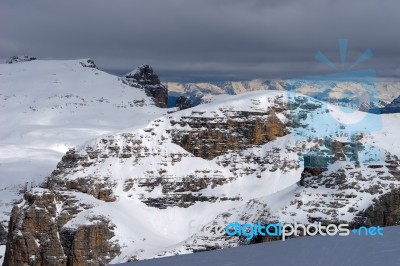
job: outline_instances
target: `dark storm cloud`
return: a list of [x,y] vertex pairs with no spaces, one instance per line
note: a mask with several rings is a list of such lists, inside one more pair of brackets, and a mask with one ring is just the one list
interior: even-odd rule
[[152,64],[165,80],[214,80],[289,77],[331,71],[326,66],[314,60],[315,53],[320,50],[335,62],[339,62],[337,39],[349,38],[349,51],[348,60],[352,63],[366,48],[371,48],[375,55],[363,66],[376,68],[380,76],[400,76],[400,36],[398,32],[400,3],[394,0],[357,0],[353,1],[289,0],[283,1],[239,0],[153,0],[133,1],[111,0],[77,0],[62,1],[48,0],[44,1],[3,1],[0,5],[0,58],[6,58],[11,55],[24,53],[47,59],[93,58],[101,68],[117,73],[124,73],[142,63]]

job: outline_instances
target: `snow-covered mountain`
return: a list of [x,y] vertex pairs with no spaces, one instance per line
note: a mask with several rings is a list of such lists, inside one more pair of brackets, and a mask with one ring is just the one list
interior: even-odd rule
[[381,113],[400,113],[400,96],[396,98],[393,101],[382,108],[380,110]]
[[56,166],[58,162],[69,149],[91,138],[119,130],[131,126],[143,127],[151,120],[165,113],[165,109],[156,107],[153,99],[147,96],[144,89],[131,87],[125,84],[124,80],[97,69],[93,61],[89,59],[81,60],[56,61],[46,60],[34,60],[30,57],[13,57],[8,64],[0,64],[0,176],[1,180],[0,189],[0,221],[1,251],[5,249],[5,237],[2,233],[7,227],[13,203],[21,199],[20,192],[31,186],[43,182]]
[[[345,221],[353,225],[368,224],[392,225],[399,223],[400,143],[397,137],[399,119],[390,115],[382,116],[383,128],[374,132],[353,131],[351,124],[366,114],[358,111],[343,114],[339,108],[300,94],[289,105],[286,91],[261,91],[232,96],[220,95],[207,104],[158,117],[146,124],[96,138],[68,151],[44,184],[27,190],[22,201],[15,206],[12,212],[5,262],[12,266],[21,263],[44,265],[75,265],[115,263],[243,245],[243,239],[211,234],[204,229],[209,225],[224,227],[231,222],[276,221],[310,223],[315,221],[332,222]],[[316,163],[330,159],[329,167],[309,165],[306,160],[311,152]],[[338,123],[335,129],[327,120],[332,116],[349,124]],[[324,131],[322,135],[304,135],[299,139],[299,133]],[[379,115],[369,114],[372,122]],[[375,149],[381,156],[376,157]]]

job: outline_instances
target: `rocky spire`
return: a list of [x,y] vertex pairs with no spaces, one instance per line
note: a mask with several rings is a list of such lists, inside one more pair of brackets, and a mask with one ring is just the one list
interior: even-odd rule
[[138,67],[133,71],[125,75],[124,79],[128,85],[137,88],[145,88],[146,94],[154,98],[156,105],[163,108],[166,108],[168,103],[168,91],[167,86],[161,83],[159,77],[154,71],[152,67],[146,64],[145,64]]

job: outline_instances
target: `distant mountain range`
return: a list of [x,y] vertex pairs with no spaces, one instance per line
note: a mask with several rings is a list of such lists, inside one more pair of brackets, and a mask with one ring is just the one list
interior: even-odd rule
[[[377,84],[376,93],[377,99],[373,100],[376,106],[367,106],[360,104],[360,98],[362,95],[362,83],[356,82],[339,82],[333,81],[327,85],[328,89],[321,90],[321,86],[313,86],[307,83],[297,92],[325,101],[338,101],[345,105],[353,105],[358,106],[360,110],[369,110],[376,112],[387,105],[400,96],[400,82],[396,81],[379,80]],[[283,80],[258,80],[227,82],[178,83],[172,82],[168,83],[169,95],[170,93],[169,105],[174,107],[174,100],[179,96],[185,96],[195,105],[209,102],[213,96],[222,94],[235,95],[241,94],[247,92],[263,90],[287,90],[287,81]],[[381,110],[385,112],[398,110],[393,108]],[[352,95],[348,95],[348,91],[352,91]]]

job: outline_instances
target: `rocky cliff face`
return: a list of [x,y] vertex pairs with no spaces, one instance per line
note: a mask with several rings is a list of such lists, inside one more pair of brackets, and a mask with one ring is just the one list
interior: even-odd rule
[[9,225],[9,232],[5,257],[3,265],[52,265],[56,266],[61,265],[105,265],[114,257],[119,253],[119,247],[109,240],[113,237],[112,226],[106,218],[102,217],[92,217],[87,220],[85,224],[75,227],[67,226],[68,222],[82,210],[89,207],[77,202],[76,198],[68,194],[55,193],[49,190],[36,189],[25,194],[23,202],[13,208]]
[[156,105],[159,107],[166,108],[168,104],[168,91],[167,86],[161,83],[158,76],[154,71],[152,67],[148,65],[141,65],[133,71],[125,75],[123,79],[127,84],[133,87],[138,88],[142,88],[146,91],[147,95],[153,97]]
[[400,225],[400,189],[392,189],[390,192],[380,196],[376,199],[374,199],[373,204],[364,211],[360,212],[357,216],[354,221],[355,226],[370,226],[374,225],[385,226],[389,226]]
[[192,130],[174,130],[172,134],[173,143],[177,144],[195,156],[210,160],[231,150],[242,150],[254,145],[260,145],[272,141],[289,133],[288,125],[284,125],[277,117],[273,109],[268,112],[234,112],[227,118],[216,118],[208,117],[204,118],[188,117],[183,117],[179,122],[171,121],[173,125],[177,124],[182,128],[188,127]]

